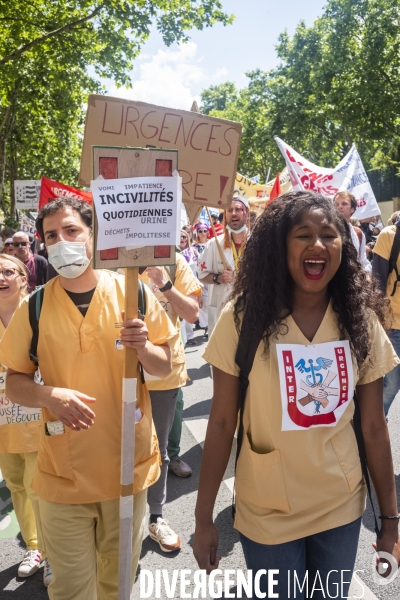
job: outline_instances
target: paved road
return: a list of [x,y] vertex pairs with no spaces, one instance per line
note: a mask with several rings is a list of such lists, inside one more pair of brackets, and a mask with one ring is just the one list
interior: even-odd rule
[[[185,406],[181,457],[193,467],[193,475],[187,479],[180,479],[170,474],[168,480],[168,501],[163,514],[182,538],[182,551],[165,555],[146,533],[140,563],[141,570],[166,570],[171,580],[174,569],[189,569],[193,572],[197,567],[192,554],[191,546],[194,530],[194,510],[203,442],[211,405],[212,387],[209,368],[200,357],[205,343],[200,331],[196,334],[197,346],[187,348],[186,354],[191,381],[184,391]],[[47,593],[41,581],[41,571],[27,580],[18,580],[16,576],[18,563],[23,554],[23,550],[15,521],[3,482],[0,486],[0,559],[0,598],[15,600],[47,600]],[[215,518],[220,534],[220,545],[219,552],[223,558],[220,566],[224,569],[245,570],[245,565],[237,533],[232,527],[231,506],[232,501],[233,453],[216,502]],[[364,571],[361,575],[365,591],[355,583],[348,597],[361,597],[365,600],[398,600],[400,596],[400,576],[389,586],[376,586],[372,577],[372,561],[373,553],[371,545],[374,538],[371,512],[369,506],[364,516],[356,568]],[[390,427],[395,464],[396,480],[400,498],[400,441],[398,433],[400,429],[400,397],[391,408]],[[138,580],[134,585],[133,600],[141,598]],[[179,585],[171,598],[182,598]],[[162,585],[160,598],[168,598]],[[187,587],[187,593],[193,593],[193,587]]]

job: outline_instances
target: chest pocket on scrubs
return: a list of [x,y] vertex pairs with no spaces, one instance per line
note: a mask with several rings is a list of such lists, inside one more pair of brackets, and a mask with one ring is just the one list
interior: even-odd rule
[[76,479],[72,466],[69,442],[69,434],[67,433],[51,436],[42,436],[40,450],[38,454],[37,462],[39,470],[56,476],[75,481]]
[[349,423],[331,438],[331,443],[341,468],[346,478],[351,493],[355,489],[362,479],[363,478],[357,443],[353,427],[351,423]]
[[247,435],[245,433],[241,450],[238,461],[236,478],[235,483],[237,498],[242,499],[262,508],[280,511],[284,513],[290,512],[290,507],[287,496],[280,454],[279,450],[261,454],[256,452],[252,448]]

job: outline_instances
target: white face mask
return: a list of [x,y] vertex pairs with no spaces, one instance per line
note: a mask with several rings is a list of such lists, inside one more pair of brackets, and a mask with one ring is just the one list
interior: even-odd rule
[[226,223],[226,227],[229,232],[237,234],[241,233],[247,229],[247,225],[245,223],[240,229],[236,229],[236,230],[232,228],[227,224]]
[[66,278],[70,279],[79,277],[87,268],[91,261],[87,256],[86,251],[86,244],[91,235],[89,237],[85,242],[76,242],[62,241],[47,247],[49,262],[60,275]]

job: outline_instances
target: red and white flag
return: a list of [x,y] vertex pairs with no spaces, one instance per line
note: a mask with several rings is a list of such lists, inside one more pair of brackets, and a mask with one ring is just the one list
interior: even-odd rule
[[294,191],[311,190],[332,198],[340,191],[348,191],[354,195],[357,201],[357,209],[354,214],[355,218],[362,219],[378,215],[380,211],[367,175],[354,143],[349,152],[334,169],[317,166],[307,160],[279,138],[275,137],[278,146],[284,156]]
[[66,197],[72,198],[92,204],[92,193],[83,191],[61,183],[56,181],[51,180],[45,177],[42,177],[41,183],[39,205],[39,211],[50,200],[55,198]]

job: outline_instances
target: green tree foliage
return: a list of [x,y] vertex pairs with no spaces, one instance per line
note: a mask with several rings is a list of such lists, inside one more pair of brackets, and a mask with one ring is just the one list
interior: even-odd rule
[[277,51],[280,62],[276,69],[266,73],[257,70],[247,74],[250,80],[247,88],[236,92],[224,109],[210,106],[210,99],[219,97],[215,88],[212,97],[203,92],[203,105],[207,99],[207,112],[220,116],[240,115],[244,128],[239,164],[239,169],[245,176],[263,172],[261,164],[271,165],[273,172],[281,169],[283,164],[273,139],[274,134],[281,137],[312,161],[325,166],[332,166],[337,163],[355,141],[367,168],[384,168],[391,164],[400,164],[400,104],[398,99],[400,86],[400,6],[397,0],[329,0],[322,16],[309,28],[301,21],[292,38],[285,32],[279,36]]
[[233,19],[222,11],[220,0],[52,0],[0,0],[0,207],[7,213],[9,198],[13,212],[13,180],[18,179],[36,179],[44,175],[75,185],[79,162],[84,106],[88,92],[102,92],[99,78],[111,78],[119,85],[130,85],[129,72],[150,32],[151,25],[155,23],[167,45],[188,39],[188,31],[193,28],[202,29],[218,22],[228,25]]

